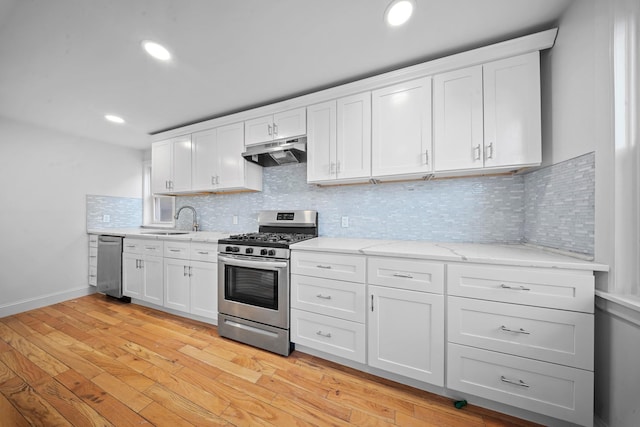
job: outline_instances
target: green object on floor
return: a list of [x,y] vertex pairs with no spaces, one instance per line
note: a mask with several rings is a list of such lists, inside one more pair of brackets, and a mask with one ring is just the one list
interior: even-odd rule
[[460,409],[467,405],[467,401],[465,400],[454,401],[454,406],[458,409]]

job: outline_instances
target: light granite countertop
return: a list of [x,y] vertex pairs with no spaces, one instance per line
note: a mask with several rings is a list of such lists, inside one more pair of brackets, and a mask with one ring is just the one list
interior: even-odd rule
[[[137,228],[107,228],[103,229],[88,229],[87,234],[97,234],[119,236],[133,238],[139,238],[161,240],[172,240],[217,243],[219,239],[227,238],[232,233],[224,232],[203,231],[191,232],[183,230],[165,229]],[[150,234],[156,232],[174,232],[176,231],[185,233],[187,234],[170,234],[166,235]]]
[[607,265],[596,263],[579,258],[528,245],[517,244],[509,245],[498,244],[444,243],[421,241],[384,240],[368,239],[352,239],[320,237],[291,245],[291,250],[312,251],[318,251],[376,256],[388,256],[442,261],[508,265],[524,267],[535,267],[558,268],[606,272],[610,269]]

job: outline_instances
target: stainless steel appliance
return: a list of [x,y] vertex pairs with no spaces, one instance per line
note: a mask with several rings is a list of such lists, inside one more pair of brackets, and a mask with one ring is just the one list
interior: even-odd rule
[[246,151],[241,154],[247,160],[258,164],[265,167],[274,166],[291,163],[301,163],[306,162],[307,157],[306,150],[306,137],[298,137],[274,141],[251,145],[246,147]]
[[122,258],[123,238],[119,236],[99,235],[98,240],[97,265],[97,291],[125,302],[130,302],[130,298],[123,296],[122,285]]
[[290,244],[318,236],[317,211],[261,211],[258,220],[260,230],[256,233],[234,235],[218,241],[218,287],[218,331],[220,335],[283,355],[288,355],[292,349],[289,336],[290,310]]

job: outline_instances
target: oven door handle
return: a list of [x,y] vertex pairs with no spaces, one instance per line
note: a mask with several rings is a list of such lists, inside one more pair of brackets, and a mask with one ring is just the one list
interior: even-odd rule
[[247,267],[251,268],[274,269],[283,269],[288,267],[287,262],[283,262],[268,260],[264,261],[248,260],[233,258],[225,257],[219,255],[218,260],[226,264],[231,265]]

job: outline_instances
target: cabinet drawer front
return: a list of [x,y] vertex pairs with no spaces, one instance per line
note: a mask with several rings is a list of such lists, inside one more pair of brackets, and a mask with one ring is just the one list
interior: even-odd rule
[[489,300],[585,312],[594,313],[594,277],[592,272],[567,271],[538,268],[526,268],[494,266],[449,264],[447,270],[448,294]]
[[190,252],[190,259],[198,261],[211,262],[217,262],[217,244],[207,243],[202,243],[192,242]]
[[291,341],[321,351],[361,363],[366,363],[366,353],[365,324],[353,322],[294,309],[291,309]]
[[164,241],[164,257],[182,259],[189,259],[190,249],[190,242],[184,242]]
[[448,341],[516,355],[589,370],[593,370],[594,317],[590,314],[544,308],[523,306],[455,297],[448,297]]
[[142,252],[142,248],[143,244],[147,241],[138,239],[125,238],[124,240],[123,238],[123,252],[128,253],[132,253],[141,254]]
[[409,290],[429,292],[442,294],[444,289],[444,264],[412,259],[369,257],[368,264],[368,283],[378,285]]
[[98,235],[91,234],[90,236],[89,234],[89,246],[92,247],[97,247],[98,243]]
[[97,267],[95,266],[91,266],[90,264],[89,271],[89,284],[93,286],[96,286],[97,284]]
[[293,274],[291,278],[291,307],[361,323],[365,323],[365,307],[366,297],[364,284],[297,275]]
[[362,283],[365,283],[365,269],[366,261],[365,256],[329,253],[300,251],[293,251],[291,255],[291,273],[340,280]]
[[447,387],[453,390],[470,393],[474,395],[586,426],[592,426],[593,416],[594,377],[592,372],[464,346],[450,343],[448,347],[447,380]]
[[163,252],[164,242],[162,241],[151,241],[146,240],[142,241],[141,250],[143,254],[153,255],[158,256],[163,256]]

